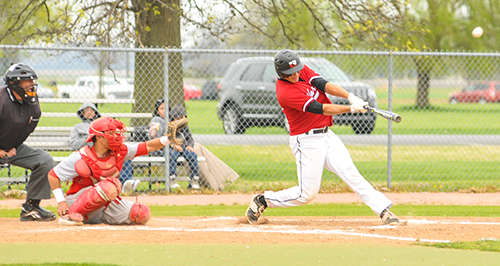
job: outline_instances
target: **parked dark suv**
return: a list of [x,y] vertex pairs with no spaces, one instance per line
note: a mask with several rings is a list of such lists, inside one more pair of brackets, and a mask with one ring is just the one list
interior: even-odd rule
[[[219,101],[217,105],[217,115],[223,122],[223,128],[227,134],[243,134],[248,126],[281,126],[288,130],[288,123],[277,100],[275,89],[277,75],[274,69],[273,57],[250,57],[239,59],[229,67],[219,85]],[[370,106],[377,107],[377,98],[373,87],[364,83],[350,81],[347,75],[333,63],[323,58],[301,58],[302,62],[310,67],[328,80],[342,87],[368,102]],[[364,114],[354,114],[348,113],[332,117],[335,124],[351,125],[356,134],[370,134],[374,130],[376,115],[370,111]],[[348,105],[348,100],[329,95],[332,103]]]

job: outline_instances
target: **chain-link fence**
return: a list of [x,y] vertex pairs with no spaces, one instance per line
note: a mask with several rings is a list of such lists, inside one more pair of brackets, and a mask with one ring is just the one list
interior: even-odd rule
[[[297,184],[295,160],[288,145],[287,123],[276,100],[274,71],[272,57],[277,50],[134,49],[1,46],[0,71],[5,71],[12,62],[22,62],[34,67],[38,73],[40,103],[43,114],[37,128],[26,141],[28,145],[48,150],[57,161],[71,154],[70,131],[81,121],[76,112],[85,101],[95,104],[101,115],[114,117],[124,122],[129,129],[127,143],[150,139],[160,124],[152,124],[158,99],[165,99],[170,108],[180,106],[185,108],[195,146],[202,190],[247,191],[285,188]],[[335,125],[331,128],[346,144],[360,172],[375,186],[400,191],[496,191],[500,184],[498,173],[500,169],[500,85],[498,53],[438,53],[307,51],[297,51],[304,62],[326,78],[365,99],[373,106],[398,113],[404,119],[398,125],[374,114],[334,116]],[[157,153],[132,162],[133,178],[143,180],[138,191],[161,191],[169,186],[169,168],[175,168],[181,189],[187,188],[195,170],[181,160],[169,167],[170,153]],[[343,191],[349,188],[332,173],[324,171],[322,191]],[[25,175],[25,170],[3,166],[0,175],[16,177]],[[346,100],[332,97],[334,103],[347,104]]]

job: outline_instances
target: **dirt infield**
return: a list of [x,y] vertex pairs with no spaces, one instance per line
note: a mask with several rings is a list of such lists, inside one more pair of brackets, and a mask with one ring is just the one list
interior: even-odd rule
[[[55,222],[21,222],[13,218],[0,218],[0,242],[94,243],[96,239],[104,243],[296,243],[375,242],[407,245],[418,241],[425,242],[472,241],[484,238],[500,239],[500,218],[416,217],[400,217],[407,221],[406,225],[392,226],[382,226],[380,220],[376,215],[368,217],[267,217],[267,222],[259,225],[248,225],[243,217],[155,217],[145,226],[126,226],[88,225],[77,227],[61,227]],[[453,193],[415,193],[395,194],[387,193],[386,195],[397,204],[458,205],[500,205],[500,193],[469,194]],[[247,204],[252,195],[222,194],[224,195],[186,195],[139,197],[140,201],[148,204],[167,205]],[[360,202],[353,194],[319,194],[314,203],[337,203]],[[17,208],[24,200],[1,200],[0,208]],[[44,206],[56,206],[54,201],[43,201]],[[110,236],[106,238],[99,237],[103,235]]]

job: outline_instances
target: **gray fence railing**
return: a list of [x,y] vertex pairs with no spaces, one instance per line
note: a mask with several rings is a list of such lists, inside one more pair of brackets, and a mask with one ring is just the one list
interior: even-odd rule
[[[235,172],[238,178],[231,182],[227,182],[217,188],[204,179],[202,185],[207,188],[241,192],[289,187],[297,182],[295,161],[288,145],[287,125],[274,94],[274,72],[271,58],[278,50],[219,50],[215,49],[109,48],[18,46],[1,45],[0,72],[4,73],[11,63],[22,62],[34,67],[38,71],[39,95],[43,114],[37,129],[27,140],[28,145],[45,149],[58,158],[66,156],[72,151],[69,145],[69,133],[74,125],[81,122],[76,115],[77,108],[85,101],[96,103],[101,113],[121,120],[131,129],[127,141],[138,141],[149,138],[149,126],[157,99],[164,98],[172,105],[181,105],[186,108],[189,124],[194,140]],[[354,120],[348,115],[334,117],[335,125],[330,127],[346,144],[360,172],[375,186],[400,191],[497,191],[500,186],[498,175],[500,168],[500,79],[499,75],[500,53],[349,51],[320,51],[298,50],[302,59],[323,76],[368,100],[379,108],[396,112],[403,117],[403,121],[397,124],[376,116],[363,120]],[[167,188],[168,164],[162,163],[145,166],[137,162],[132,175],[145,178],[141,190],[156,190]],[[333,174],[325,170],[322,186],[323,191],[335,192],[349,189]],[[26,175],[23,169],[3,167],[0,171],[0,175],[16,177]],[[215,171],[212,162],[201,162],[204,171]],[[179,166],[179,171],[184,170],[189,175],[189,167]],[[218,181],[231,180],[225,176]]]

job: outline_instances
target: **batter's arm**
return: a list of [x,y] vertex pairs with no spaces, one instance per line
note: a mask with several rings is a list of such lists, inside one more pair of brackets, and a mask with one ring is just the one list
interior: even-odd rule
[[349,105],[345,105],[329,104],[323,104],[323,114],[326,115],[331,116],[340,114],[347,113],[351,112],[351,109]]
[[343,98],[348,98],[349,94],[345,89],[341,87],[330,82],[327,82],[325,86],[325,92],[331,95]]

